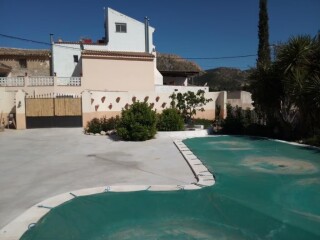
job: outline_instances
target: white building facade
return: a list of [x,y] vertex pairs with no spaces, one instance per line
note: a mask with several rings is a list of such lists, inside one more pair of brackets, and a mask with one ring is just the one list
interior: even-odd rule
[[[183,92],[191,91],[196,92],[201,89],[205,92],[205,97],[214,99],[211,103],[206,105],[205,112],[199,112],[196,117],[214,119],[216,104],[223,106],[222,114],[225,114],[225,106],[226,94],[222,92],[209,92],[208,87],[187,86],[187,73],[183,76],[171,73],[158,72],[156,54],[153,39],[154,28],[150,27],[148,21],[140,22],[116,11],[108,7],[106,16],[105,33],[105,40],[94,43],[88,39],[77,42],[64,42],[60,40],[52,45],[51,66],[55,76],[32,76],[26,75],[18,78],[0,77],[0,111],[6,119],[11,113],[16,113],[17,129],[26,129],[26,97],[41,98],[54,98],[58,96],[82,96],[82,114],[83,126],[94,117],[112,117],[120,114],[122,110],[137,100],[147,102],[159,113],[164,109],[170,106],[170,95],[174,92]],[[174,85],[164,85],[164,76],[173,78]]]
[[[105,43],[79,42],[64,42],[61,40],[53,44],[52,54],[53,58],[53,71],[57,77],[82,77],[82,72],[81,53],[83,50],[104,51],[138,52],[146,52],[155,54],[155,47],[153,44],[153,34],[155,29],[149,25],[148,20],[144,23],[136,20],[112,9],[109,7],[106,11],[105,28]],[[162,76],[156,69],[156,60],[155,63],[155,83],[162,84]]]
[[144,23],[138,21],[134,19],[112,9],[108,7],[106,18],[106,39],[108,46],[108,51],[117,51],[140,52],[146,52],[150,53],[155,52],[155,47],[153,44],[153,34],[156,29],[148,25],[148,20]]

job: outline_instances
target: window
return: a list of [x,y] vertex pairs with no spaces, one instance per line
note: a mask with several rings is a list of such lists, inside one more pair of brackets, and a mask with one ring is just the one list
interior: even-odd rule
[[20,68],[27,68],[27,60],[25,59],[21,59],[20,58],[19,63]]
[[78,55],[73,55],[74,63],[78,63],[79,61]]
[[116,32],[121,33],[126,33],[127,31],[127,27],[126,23],[116,23]]

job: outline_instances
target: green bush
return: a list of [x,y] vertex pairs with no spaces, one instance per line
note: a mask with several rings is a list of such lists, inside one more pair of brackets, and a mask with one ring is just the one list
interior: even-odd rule
[[94,118],[90,121],[87,123],[86,132],[93,133],[100,133],[101,131],[105,131],[105,132],[116,129],[117,126],[120,120],[119,116],[115,116],[117,117],[113,117],[109,118],[103,117],[99,119],[98,118]]
[[101,127],[100,120],[97,118],[93,118],[92,120],[87,123],[86,132],[93,133],[100,133],[101,131]]
[[100,120],[101,128],[101,130],[106,132],[112,130],[116,129],[118,124],[119,124],[120,120],[120,117],[118,116],[114,117],[112,117],[108,119],[106,117],[102,117]]
[[158,114],[158,118],[157,129],[160,131],[179,131],[184,130],[184,121],[182,117],[179,113],[177,109],[169,108],[168,109],[164,109],[162,113],[160,114]]
[[320,135],[316,135],[314,136],[303,140],[302,142],[309,145],[320,147]]
[[144,141],[150,139],[154,137],[157,131],[156,126],[157,121],[156,116],[156,112],[152,110],[150,106],[146,103],[142,102],[134,102],[127,110],[123,108],[121,118],[119,123],[117,127],[117,133],[122,139],[132,141]]

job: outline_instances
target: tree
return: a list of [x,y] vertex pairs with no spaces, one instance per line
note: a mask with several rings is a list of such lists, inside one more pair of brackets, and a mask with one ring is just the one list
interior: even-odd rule
[[319,95],[320,89],[320,68],[319,64],[320,58],[320,42],[317,37],[313,38],[307,35],[302,35],[290,38],[288,42],[281,47],[275,64],[283,74],[282,81],[284,91],[286,98],[291,104],[291,113],[295,113],[297,120],[291,123],[302,124],[300,131],[303,134],[311,130],[313,133],[320,117],[320,99]]
[[268,17],[267,4],[267,0],[260,0],[259,7],[259,17],[258,32],[259,42],[258,51],[257,68],[266,68],[270,66],[271,62],[270,50],[269,41],[269,36]]
[[194,92],[190,91],[187,92],[182,94],[183,93],[179,93],[177,94],[173,93],[170,97],[172,99],[171,103],[171,107],[173,108],[177,108],[184,119],[186,123],[188,123],[196,113],[198,111],[204,111],[204,106],[209,102],[213,100],[211,98],[206,100],[205,96],[205,92],[202,90],[198,90],[196,94]]
[[290,38],[286,43],[280,45],[277,50],[277,55],[275,61],[267,68],[256,68],[251,76],[251,83],[252,97],[255,103],[256,110],[259,110],[266,115],[267,125],[274,124],[281,129],[282,137],[289,139],[296,138],[300,138],[306,136],[315,135],[320,129],[319,118],[320,120],[320,99],[319,95],[320,89],[320,42],[318,38],[305,35],[306,36],[298,36]]
[[261,116],[264,121],[268,123],[272,123],[276,121],[277,116],[276,115],[280,108],[280,104],[283,91],[280,78],[278,78],[279,73],[276,68],[272,65],[270,53],[269,38],[268,16],[267,5],[267,0],[260,0],[259,5],[259,13],[258,36],[259,40],[257,64],[255,69],[252,69],[250,76],[249,75],[250,83],[249,90],[252,94],[252,99],[253,99],[256,112]]
[[320,131],[320,126],[319,122],[320,116],[320,99],[319,95],[320,89],[320,41],[319,37],[312,38],[309,36],[299,36],[291,38],[288,42],[277,46],[275,60],[272,64],[270,56],[268,25],[267,0],[260,0],[259,25],[259,41],[257,65],[250,76],[250,89],[256,110],[260,114],[265,117],[267,125],[272,125],[280,129],[283,138],[291,139],[316,134],[316,131]]

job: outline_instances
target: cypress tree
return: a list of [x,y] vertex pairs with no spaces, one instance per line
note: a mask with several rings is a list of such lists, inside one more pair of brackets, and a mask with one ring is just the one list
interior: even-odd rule
[[269,42],[269,36],[268,17],[267,4],[267,0],[260,0],[259,7],[259,17],[258,32],[259,42],[258,51],[257,68],[261,68],[259,67],[265,68],[269,67],[271,63],[270,49]]

